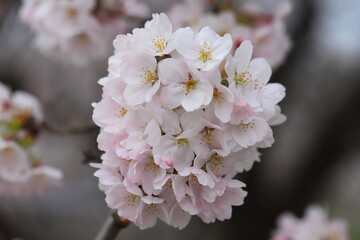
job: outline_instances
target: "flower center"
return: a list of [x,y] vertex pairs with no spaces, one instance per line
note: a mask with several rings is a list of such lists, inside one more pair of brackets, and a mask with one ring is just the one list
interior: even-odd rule
[[75,41],[76,41],[82,44],[86,44],[90,42],[90,38],[88,34],[86,32],[82,32],[74,36]]
[[12,152],[12,148],[8,147],[6,147],[2,149],[2,152],[7,155],[10,155]]
[[244,71],[246,72],[243,72],[239,74],[238,73],[234,76],[234,80],[236,84],[237,85],[242,84],[246,86],[248,86],[252,81],[252,73],[251,75],[248,71]]
[[152,204],[154,203],[147,205],[145,209],[146,213],[151,214],[160,214],[160,210],[158,205],[156,204]]
[[140,75],[140,76],[142,79],[141,83],[142,82],[144,84],[154,84],[158,79],[158,77],[155,71],[150,70],[149,67],[142,67],[143,74]]
[[198,82],[193,79],[191,75],[190,73],[189,76],[187,80],[183,82],[180,83],[183,85],[184,89],[184,94],[187,95],[188,95],[191,90],[195,89]]
[[127,111],[127,109],[126,109],[121,106],[117,106],[115,109],[115,116],[121,119],[122,118],[126,115]]
[[156,52],[161,52],[166,48],[167,42],[161,33],[160,35],[159,35],[155,35],[157,36],[152,39],[152,41],[153,45],[157,48]]
[[224,97],[223,97],[221,92],[219,92],[217,88],[214,88],[213,95],[213,99],[211,100],[215,103],[220,103],[222,99],[223,101]]
[[194,174],[190,174],[188,181],[188,184],[194,186],[200,186],[200,185],[197,178]]
[[137,200],[137,197],[139,196],[132,194],[128,194],[124,197],[127,202],[128,202],[128,206],[130,207],[134,207]]
[[244,131],[246,132],[250,129],[253,129],[255,125],[255,123],[256,122],[252,121],[248,123],[241,123],[241,125]]
[[221,170],[219,169],[224,167],[224,162],[223,164],[224,159],[223,157],[217,154],[216,154],[212,156],[208,162],[209,163],[211,168],[215,173],[219,171],[219,170]]
[[71,19],[73,19],[77,17],[78,13],[78,11],[74,8],[67,8],[66,12],[66,16]]
[[202,43],[204,44],[198,46],[198,51],[199,59],[205,63],[206,62],[212,59],[212,53],[213,51],[207,42]]
[[175,138],[173,139],[174,143],[175,144],[181,147],[184,147],[187,143],[187,139],[183,138],[185,139],[177,139],[175,135]]
[[241,84],[247,87],[250,84],[254,84],[254,90],[259,89],[263,86],[262,85],[257,79],[253,80],[253,75],[247,71],[244,72],[240,74],[236,74],[234,77],[234,81],[236,85],[240,85]]
[[189,26],[194,26],[198,25],[199,21],[199,18],[198,17],[194,17],[190,19],[188,23],[189,23]]
[[201,132],[201,138],[202,142],[211,143],[214,139],[214,137],[213,132],[214,128],[205,127]]
[[158,164],[157,166],[153,160],[152,160],[146,164],[144,169],[146,170],[144,171],[150,172],[155,174],[158,168],[159,168]]

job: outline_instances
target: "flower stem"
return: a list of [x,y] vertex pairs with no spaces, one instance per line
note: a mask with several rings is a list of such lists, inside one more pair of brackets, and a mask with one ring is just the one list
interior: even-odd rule
[[120,217],[115,213],[111,213],[108,217],[96,237],[95,240],[112,240],[116,239],[116,238],[119,233],[121,229],[125,228],[129,225],[129,221]]

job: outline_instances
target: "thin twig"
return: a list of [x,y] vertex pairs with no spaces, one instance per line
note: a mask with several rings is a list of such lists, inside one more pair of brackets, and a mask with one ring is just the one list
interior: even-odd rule
[[39,130],[47,131],[47,132],[59,134],[73,134],[71,135],[78,134],[85,134],[92,133],[98,131],[99,131],[99,127],[92,125],[77,127],[57,127],[51,126],[46,123],[43,123],[37,126]]
[[94,153],[91,149],[86,149],[88,150],[82,150],[83,157],[84,157],[82,161],[83,164],[96,163],[100,163],[102,162],[101,157]]
[[112,213],[106,220],[96,237],[95,240],[112,240],[116,239],[116,238],[119,233],[121,229],[125,228],[129,225],[129,221],[120,217],[116,214]]

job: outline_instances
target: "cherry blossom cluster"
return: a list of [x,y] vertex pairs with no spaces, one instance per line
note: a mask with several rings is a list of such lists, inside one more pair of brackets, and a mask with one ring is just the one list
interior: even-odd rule
[[34,149],[34,143],[38,134],[38,131],[35,126],[43,120],[42,108],[36,98],[29,94],[21,91],[17,91],[12,94],[6,86],[0,83],[0,195],[11,195],[15,196],[36,195],[41,195],[51,186],[58,183],[62,178],[62,173],[60,170],[47,166],[42,165],[36,157]]
[[20,10],[20,16],[23,22],[29,25],[36,32],[35,44],[40,51],[45,54],[58,59],[80,65],[84,65],[92,60],[105,59],[111,55],[110,43],[118,33],[124,33],[128,30],[128,25],[135,21],[129,21],[129,18],[145,18],[150,14],[147,6],[135,0],[33,0],[23,0],[23,4]]
[[322,208],[318,206],[310,206],[307,210],[303,219],[298,219],[293,215],[288,213],[281,216],[278,220],[278,227],[272,239],[270,240],[349,240],[347,223],[343,220],[337,219],[329,219],[327,212]]
[[[237,9],[238,5],[233,5],[231,1],[195,0],[184,0],[184,2],[176,5],[169,10],[169,17],[175,27],[183,27],[190,26],[196,30],[200,30],[203,26],[208,26],[221,35],[229,32],[234,40],[234,50],[239,46],[242,41],[246,40],[250,40],[254,46],[253,56],[265,58],[273,68],[277,67],[283,63],[288,52],[291,46],[291,42],[289,37],[286,32],[285,25],[285,18],[291,11],[291,6],[289,2],[285,0],[279,4],[276,10],[272,13],[268,13],[259,5],[254,2],[249,1],[242,5],[240,9]],[[216,2],[223,2],[224,5],[216,6]],[[217,12],[214,11],[214,5]]]
[[153,15],[153,19],[145,23],[145,27],[133,30],[132,34],[120,35],[114,40],[115,53],[109,59],[108,76],[98,81],[103,87],[103,96],[99,103],[94,104],[93,120],[101,129],[98,139],[99,149],[105,152],[102,156],[102,164],[92,164],[99,169],[95,174],[99,179],[101,190],[105,192],[108,206],[116,210],[119,216],[130,220],[142,229],[154,226],[158,218],[170,225],[182,229],[187,225],[192,215],[196,215],[207,223],[231,218],[232,206],[242,205],[247,194],[243,189],[245,184],[234,178],[236,174],[251,169],[254,162],[259,160],[258,148],[270,147],[274,141],[271,126],[282,123],[285,119],[277,105],[285,95],[285,87],[276,83],[268,83],[272,71],[265,59],[259,58],[252,59],[253,48],[250,41],[244,41],[236,51],[234,56],[230,54],[233,43],[230,33],[220,36],[207,26],[196,33],[190,28],[180,28],[174,32],[168,16],[162,13]]

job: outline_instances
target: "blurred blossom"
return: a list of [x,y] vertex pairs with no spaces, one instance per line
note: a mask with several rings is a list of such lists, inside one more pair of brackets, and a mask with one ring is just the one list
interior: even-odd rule
[[0,83],[0,195],[40,195],[52,185],[58,183],[62,178],[62,173],[60,170],[41,165],[41,162],[37,159],[33,149],[38,134],[38,130],[37,126],[43,121],[43,115],[41,106],[35,97],[27,93],[19,91],[13,93],[4,85]]
[[98,139],[99,149],[105,152],[102,156],[102,164],[92,164],[99,169],[95,174],[99,179],[99,188],[106,193],[106,202],[110,208],[117,210],[118,215],[132,221],[142,229],[153,227],[159,219],[174,227],[181,229],[187,225],[192,215],[196,215],[207,223],[231,218],[232,206],[242,205],[247,194],[243,189],[246,184],[234,178],[237,173],[250,170],[255,162],[259,160],[258,148],[270,147],[274,141],[271,126],[280,124],[286,120],[277,104],[285,97],[285,88],[280,84],[268,82],[272,73],[271,68],[265,59],[261,58],[252,59],[253,47],[250,41],[243,41],[233,56],[229,54],[233,46],[233,41],[229,33],[221,36],[208,27],[202,28],[198,33],[189,28],[179,28],[175,32],[167,14],[153,14],[153,19],[145,23],[145,28],[133,29],[133,34],[120,35],[114,40],[115,54],[109,58],[109,75],[98,82],[103,86],[102,100],[94,105],[93,120],[101,129]]
[[24,23],[28,24],[36,32],[35,44],[42,53],[66,62],[74,63],[78,65],[84,65],[93,60],[106,59],[111,53],[111,42],[116,35],[127,31],[128,20],[127,17],[134,17],[145,18],[149,13],[147,6],[136,1],[130,0],[109,0],[105,1],[99,0],[67,0],[63,1],[51,0],[23,0],[23,4],[20,10],[20,17]]
[[322,208],[318,206],[310,206],[307,210],[303,219],[298,219],[293,215],[288,213],[281,216],[278,221],[278,227],[275,232],[274,237],[270,240],[349,240],[348,233],[347,224],[344,220],[334,219],[329,219],[327,212]]
[[127,14],[125,15],[136,17],[141,17],[145,18],[149,17],[150,12],[148,6],[142,2],[141,2],[137,0],[103,0],[102,4],[103,4],[104,8],[110,11],[114,11],[123,12]]
[[[286,32],[285,20],[291,11],[291,5],[287,0],[280,3],[272,14],[267,14],[261,6],[254,2],[246,2],[239,10],[232,5],[232,1],[225,1],[221,4],[216,6],[215,2],[210,1],[190,0],[185,0],[184,2],[176,5],[169,11],[169,16],[175,28],[190,26],[198,32],[202,27],[207,26],[215,30],[218,34],[223,35],[229,32],[234,40],[233,52],[244,40],[250,40],[254,46],[254,57],[262,57],[266,59],[273,68],[280,66],[284,61],[291,46],[291,41]],[[217,7],[210,8],[211,5]],[[216,11],[211,10],[216,9]]]

